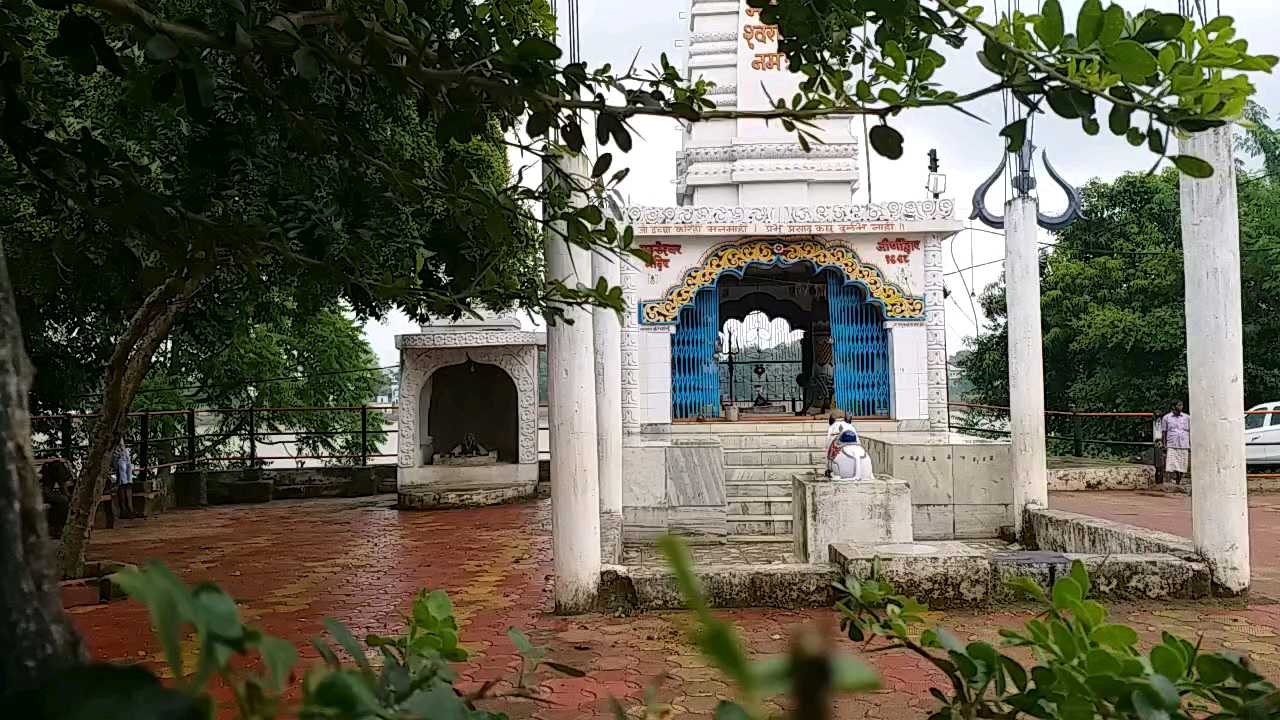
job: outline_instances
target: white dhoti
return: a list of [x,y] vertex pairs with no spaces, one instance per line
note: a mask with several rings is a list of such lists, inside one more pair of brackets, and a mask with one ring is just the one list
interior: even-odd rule
[[1166,448],[1165,472],[1187,473],[1189,469],[1189,448]]

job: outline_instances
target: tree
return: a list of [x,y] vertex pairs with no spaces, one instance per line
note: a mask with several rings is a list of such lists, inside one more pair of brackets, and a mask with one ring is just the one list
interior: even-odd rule
[[[528,275],[513,278],[494,272],[537,226],[598,251],[640,254],[630,230],[604,218],[598,205],[570,203],[570,195],[606,191],[626,176],[603,151],[592,164],[591,177],[571,177],[551,164],[550,183],[458,187],[455,176],[409,151],[389,159],[386,146],[404,139],[352,118],[369,109],[393,118],[392,124],[432,126],[441,142],[464,142],[499,131],[505,141],[544,157],[581,152],[591,123],[601,148],[631,149],[628,119],[645,114],[695,121],[716,118],[777,118],[806,144],[816,137],[812,122],[825,116],[872,115],[871,146],[890,159],[901,156],[902,136],[889,122],[905,109],[934,106],[956,107],[1007,88],[1022,106],[1078,119],[1088,134],[1099,132],[1098,100],[1111,107],[1108,128],[1164,156],[1171,130],[1200,131],[1237,118],[1254,88],[1242,71],[1270,71],[1277,58],[1251,54],[1226,17],[1200,27],[1182,16],[1145,11],[1136,15],[1088,0],[1068,35],[1058,0],[1047,0],[1038,16],[1015,12],[992,25],[978,20],[983,11],[960,0],[830,0],[777,4],[756,0],[761,22],[777,25],[789,68],[805,76],[801,94],[764,110],[718,110],[706,97],[707,81],[687,82],[669,61],[648,72],[560,64],[561,51],[549,40],[543,0],[393,0],[383,3],[293,0],[141,5],[133,0],[43,0],[0,6],[0,136],[19,183],[41,209],[73,206],[93,221],[97,230],[148,263],[153,276],[114,342],[102,383],[103,403],[80,487],[88,494],[101,482],[133,398],[181,313],[217,289],[227,275],[256,284],[295,283],[303,296],[341,295],[359,313],[398,303],[417,313],[456,314],[481,304],[515,303],[555,321],[568,303],[594,303],[621,309],[621,289],[595,285],[574,288]],[[182,194],[164,180],[192,157],[154,153],[90,124],[67,124],[66,109],[80,100],[56,76],[71,71],[143,101],[138,127],[151,127],[155,113],[175,113],[212,148],[227,138],[216,133],[229,121],[260,113],[281,119],[278,143],[250,149],[279,197],[260,217],[239,210],[240,157],[225,157],[223,193]],[[295,169],[305,182],[327,172],[355,192],[367,183],[381,192],[368,201],[404,210],[410,220],[397,228],[368,222],[362,214],[334,224],[336,200],[307,187],[288,193]],[[989,85],[957,93],[933,79],[945,61],[934,45],[960,46],[974,36],[983,42],[979,58],[994,77]],[[442,220],[414,233],[416,213],[446,199]],[[1174,157],[1181,171],[1203,176],[1212,170],[1198,158]],[[1024,144],[1025,119],[1002,130],[1012,151]],[[82,526],[93,498],[80,496],[68,528]],[[74,572],[81,552],[67,543],[62,566]],[[855,85],[847,68],[866,60],[869,76]],[[367,244],[370,254],[349,251],[353,238]],[[290,218],[274,210],[300,206],[306,210]]]
[[[1093,181],[1084,188],[1085,217],[1057,234],[1052,249],[1043,253],[1041,303],[1044,340],[1045,402],[1048,409],[1102,412],[1161,412],[1186,395],[1187,381],[1183,267],[1177,173],[1169,171],[1156,175],[1126,175],[1108,183]],[[1280,398],[1280,308],[1275,299],[1280,280],[1280,213],[1275,208],[1280,188],[1272,179],[1241,179],[1239,185],[1243,307],[1247,308],[1244,332],[1246,402],[1250,404]],[[984,289],[980,301],[989,320],[984,333],[969,342],[971,352],[955,356],[966,379],[974,385],[974,403],[1008,405],[1007,336],[1004,287],[1002,280]],[[1149,428],[1131,419],[1089,421],[1086,437],[1149,442]],[[1069,436],[1068,419],[1051,417],[1049,432]]]

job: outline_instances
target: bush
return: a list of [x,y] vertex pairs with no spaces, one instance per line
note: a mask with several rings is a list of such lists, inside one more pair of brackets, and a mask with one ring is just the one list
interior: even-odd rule
[[[188,587],[163,566],[155,564],[114,575],[115,582],[148,607],[174,681],[166,686],[145,668],[96,664],[61,675],[43,690],[18,699],[13,717],[87,720],[120,717],[142,720],[193,720],[220,715],[209,692],[210,681],[219,677],[234,694],[234,715],[245,720],[295,716],[301,718],[380,718],[446,720],[504,720],[506,716],[477,706],[481,701],[508,696],[544,700],[533,692],[531,682],[542,668],[580,677],[583,671],[552,661],[518,629],[507,631],[523,660],[509,689],[496,693],[493,681],[466,695],[453,686],[458,676],[452,664],[467,660],[449,598],[442,590],[418,593],[402,635],[366,637],[362,646],[342,624],[326,619],[327,636],[311,640],[323,662],[304,671],[299,700],[283,700],[299,662],[295,646],[242,623],[235,601],[214,584]],[[1280,693],[1238,656],[1210,653],[1168,633],[1144,655],[1133,628],[1106,622],[1107,609],[1087,597],[1091,582],[1079,561],[1048,593],[1027,578],[1013,584],[1043,608],[1022,630],[1002,630],[1001,649],[984,642],[963,643],[939,627],[916,631],[927,607],[898,593],[874,571],[869,578],[848,577],[835,585],[841,629],[850,639],[876,651],[899,648],[922,657],[945,675],[949,686],[930,690],[940,705],[928,720],[1015,720],[1020,715],[1047,720],[1133,719],[1138,720],[1253,720],[1280,716]],[[691,638],[705,658],[735,683],[738,698],[719,702],[715,720],[763,718],[762,701],[781,692],[792,696],[796,720],[828,718],[833,692],[875,690],[879,679],[874,669],[858,660],[833,653],[819,633],[802,630],[786,657],[752,659],[733,626],[710,613],[684,546],[673,537],[659,541],[695,620]],[[199,641],[193,667],[186,667],[181,639],[192,628]],[[1033,656],[1030,668],[1004,650]],[[625,719],[627,709],[615,701],[615,717]]]

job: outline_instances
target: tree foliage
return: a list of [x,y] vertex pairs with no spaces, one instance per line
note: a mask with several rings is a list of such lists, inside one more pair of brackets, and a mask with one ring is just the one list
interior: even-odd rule
[[[1158,175],[1125,175],[1112,182],[1090,182],[1083,190],[1086,217],[1057,234],[1053,246],[1042,253],[1041,305],[1044,346],[1045,400],[1047,409],[1099,412],[1166,412],[1175,400],[1186,400],[1187,382],[1184,283],[1177,172],[1171,170]],[[1280,398],[1280,315],[1276,300],[1280,284],[1280,212],[1276,208],[1280,186],[1268,177],[1239,180],[1242,299],[1244,309],[1245,397],[1247,405]],[[1007,329],[1003,279],[984,290],[979,301],[989,323],[968,345],[972,352],[956,355],[957,363],[973,388],[969,401],[1002,406],[1008,403]],[[1150,430],[1140,419],[1090,420],[1087,437],[1149,442]],[[1069,437],[1073,430],[1064,418],[1050,418],[1050,433]],[[1103,451],[1103,446],[1089,446],[1091,452]]]

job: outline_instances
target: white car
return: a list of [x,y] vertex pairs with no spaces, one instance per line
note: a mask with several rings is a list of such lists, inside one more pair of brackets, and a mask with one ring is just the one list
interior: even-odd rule
[[[1251,464],[1280,464],[1280,413],[1275,414],[1247,414],[1245,418],[1246,440],[1246,463]],[[1256,405],[1249,411],[1280,411],[1280,401]]]

